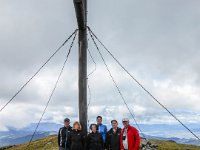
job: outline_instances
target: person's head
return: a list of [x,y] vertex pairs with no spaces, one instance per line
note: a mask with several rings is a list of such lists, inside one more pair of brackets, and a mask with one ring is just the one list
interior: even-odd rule
[[97,119],[97,124],[101,124],[102,122],[102,116],[97,116],[96,121]]
[[64,121],[64,125],[65,127],[69,127],[70,123],[70,119],[69,118],[65,118]]
[[81,130],[82,129],[81,124],[77,121],[76,120],[73,124],[73,129],[77,130]]
[[112,128],[116,129],[118,125],[118,124],[117,120],[112,120],[111,122]]
[[129,126],[129,119],[128,118],[124,118],[123,120],[122,118],[122,122],[125,129],[126,128]]
[[91,124],[90,126],[90,130],[95,133],[97,132],[98,128],[99,127],[95,124]]

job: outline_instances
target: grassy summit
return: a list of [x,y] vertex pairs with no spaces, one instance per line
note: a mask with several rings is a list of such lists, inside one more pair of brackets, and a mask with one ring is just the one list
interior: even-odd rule
[[[57,136],[50,136],[39,140],[33,141],[31,145],[29,150],[58,150]],[[179,144],[175,143],[175,142],[156,140],[151,140],[151,142],[157,144],[158,146],[158,150],[200,150],[200,147],[191,145]],[[7,150],[26,150],[27,148],[27,144],[23,144],[21,145],[17,145],[10,148],[5,149]],[[1,147],[0,149],[1,150]]]

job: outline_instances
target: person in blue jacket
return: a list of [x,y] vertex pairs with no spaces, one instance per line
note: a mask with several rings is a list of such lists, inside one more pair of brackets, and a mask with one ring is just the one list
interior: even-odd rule
[[104,144],[105,146],[106,138],[107,130],[107,126],[102,124],[102,116],[97,116],[96,120],[97,120],[98,131],[102,136]]

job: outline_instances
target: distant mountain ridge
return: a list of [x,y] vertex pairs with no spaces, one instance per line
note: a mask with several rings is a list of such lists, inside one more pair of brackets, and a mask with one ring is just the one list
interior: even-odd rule
[[194,139],[191,138],[191,139],[182,138],[172,137],[169,138],[159,137],[147,135],[145,135],[147,139],[154,140],[158,140],[171,141],[172,142],[173,141],[180,144],[184,144],[195,145],[200,146],[200,142],[198,140]]
[[[188,136],[184,136],[185,138],[176,137],[176,134],[182,134],[182,132],[183,132],[187,134],[189,134],[185,129],[178,125],[177,126],[173,125],[165,125],[161,124],[147,125],[141,124],[140,126],[145,135],[147,139],[154,139],[170,141],[175,141],[176,143],[187,144],[199,145],[200,147],[200,143],[199,141],[195,139],[190,137],[186,138]],[[0,147],[25,143],[29,141],[32,135],[35,128],[36,124],[32,124],[27,127],[22,129],[18,129],[10,128],[9,131],[1,131],[0,134]],[[33,140],[38,139],[49,136],[50,135],[54,135],[58,133],[59,128],[63,126],[64,125],[52,123],[41,123],[35,136]],[[194,131],[198,131],[198,125],[194,124],[189,124],[190,128]],[[168,132],[173,132],[173,136],[169,137]],[[108,125],[108,128],[110,128],[110,125]]]
[[[36,124],[32,124],[22,129],[17,129],[11,128],[10,127],[8,131],[0,131],[0,147],[11,145],[13,145],[25,143],[29,141],[35,129]],[[57,130],[62,126],[61,124],[49,123],[41,123],[34,137],[34,140],[46,137],[50,135],[54,135],[57,134]]]

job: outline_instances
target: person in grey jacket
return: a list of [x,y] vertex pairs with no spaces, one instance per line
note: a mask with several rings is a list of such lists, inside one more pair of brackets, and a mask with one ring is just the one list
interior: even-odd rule
[[72,130],[72,127],[70,125],[70,120],[69,118],[65,118],[64,121],[64,127],[60,128],[58,134],[58,144],[59,150],[69,150],[68,140],[68,136]]

